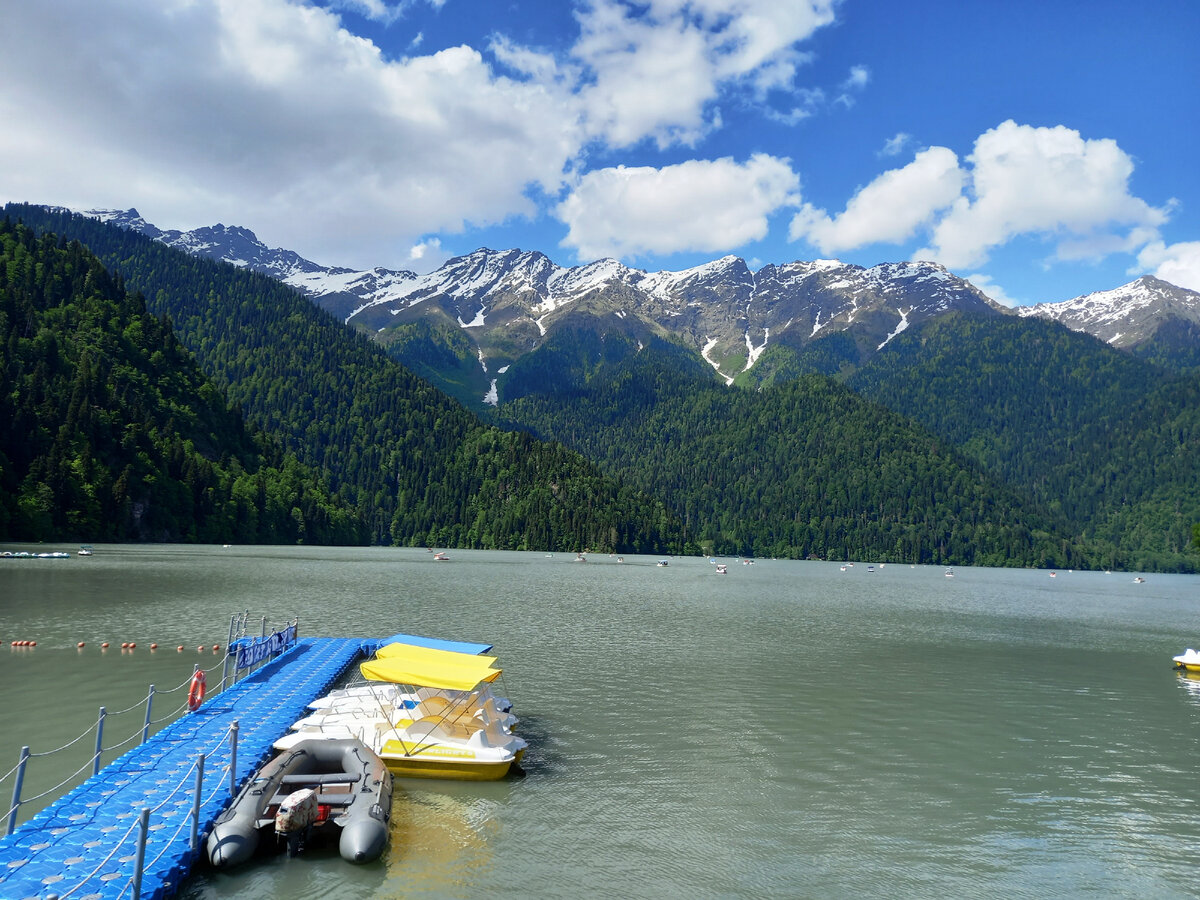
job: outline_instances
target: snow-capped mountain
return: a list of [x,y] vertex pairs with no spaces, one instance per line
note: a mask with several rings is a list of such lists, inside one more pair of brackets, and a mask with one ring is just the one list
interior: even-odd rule
[[607,258],[575,267],[560,267],[540,252],[483,249],[452,259],[428,275],[379,267],[364,271],[318,265],[289,250],[268,248],[249,229],[220,225],[185,232],[160,230],[132,209],[91,211],[85,214],[141,233],[185,251],[253,269],[291,285],[346,322],[390,344],[400,327],[420,320],[451,329],[468,340],[477,375],[494,390],[496,373],[543,342],[556,328],[587,315],[631,335],[663,335],[692,346],[728,381],[752,367],[771,343],[800,347],[833,333],[849,332],[864,360],[910,326],[949,311],[1046,317],[1125,349],[1151,339],[1163,322],[1200,326],[1200,295],[1147,276],[1121,288],[1068,301],[1007,310],[991,301],[979,289],[936,264],[925,262],[886,263],[866,268],[833,260],[799,261],[751,270],[743,259],[730,255],[687,270],[646,272]]
[[1017,309],[1019,315],[1053,319],[1074,330],[1089,333],[1118,348],[1132,348],[1154,338],[1162,327],[1175,321],[1200,325],[1200,292],[1181,288],[1151,276],[1144,276],[1132,282],[1112,290],[1097,292],[1059,303],[1045,303]]
[[394,281],[405,282],[415,278],[415,273],[378,268],[366,271],[324,266],[311,261],[290,250],[270,248],[248,229],[220,224],[187,231],[163,230],[148,222],[134,209],[125,210],[89,210],[83,214],[148,236],[168,245],[192,254],[222,261],[259,272],[294,286],[336,314],[342,315],[375,298]]
[[893,263],[864,268],[831,260],[769,265],[754,273],[741,258],[729,256],[683,271],[645,272],[608,258],[577,267],[561,267],[539,252],[479,250],[450,260],[434,272],[425,275],[379,268],[363,271],[321,266],[286,250],[268,248],[247,229],[221,225],[184,232],[162,230],[130,211],[92,211],[86,214],[140,232],[185,251],[250,268],[289,283],[344,320],[377,335],[420,316],[434,315],[460,328],[478,348],[481,366],[490,371],[537,347],[554,327],[577,313],[624,320],[626,330],[669,335],[693,345],[727,380],[751,366],[773,340],[799,345],[834,332],[852,329],[867,349],[877,349],[913,323],[956,308],[995,313],[1000,309],[975,287],[933,263]]

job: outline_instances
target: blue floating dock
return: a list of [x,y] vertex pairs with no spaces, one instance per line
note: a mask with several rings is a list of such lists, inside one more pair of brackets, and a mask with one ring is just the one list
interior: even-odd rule
[[[231,800],[228,771],[232,757],[228,735],[234,720],[239,724],[234,779],[238,788],[270,756],[272,744],[305,712],[308,703],[327,692],[355,661],[376,652],[379,640],[324,638],[300,638],[297,643],[247,677],[210,698],[199,709],[181,717],[16,828],[12,835],[0,838],[0,896],[7,900],[44,900],[69,894],[75,900],[97,900],[132,896],[141,809],[151,808],[141,887],[141,898],[171,898],[203,850],[203,838]],[[199,847],[191,849],[191,821],[195,784],[194,765],[202,752],[206,755],[199,819]]]

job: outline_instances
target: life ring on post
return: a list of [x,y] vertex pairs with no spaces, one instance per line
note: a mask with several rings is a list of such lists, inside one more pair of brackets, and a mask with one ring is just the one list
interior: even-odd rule
[[203,701],[206,689],[206,677],[203,669],[197,669],[192,678],[190,683],[187,701],[189,711],[196,711]]

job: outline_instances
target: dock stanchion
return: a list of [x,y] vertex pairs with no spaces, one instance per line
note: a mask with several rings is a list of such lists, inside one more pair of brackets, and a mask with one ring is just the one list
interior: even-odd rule
[[27,745],[20,750],[19,762],[15,778],[12,801],[8,818],[6,835],[11,835],[15,829],[17,814],[21,802],[20,797],[23,784],[23,779],[27,762],[30,756],[30,749]]
[[141,811],[139,819],[139,833],[135,869],[132,886],[132,900],[140,900],[142,879],[144,866],[146,844],[148,836],[150,809],[145,807]]
[[230,795],[235,797],[237,794],[237,783],[236,774],[239,721],[235,719],[230,727],[230,760],[229,781]]
[[226,651],[223,666],[221,685],[222,693],[228,686],[228,674],[230,658],[235,635],[235,628],[236,616],[231,616],[230,624],[226,645]]
[[149,688],[146,704],[146,711],[142,733],[141,742],[144,745],[148,738],[151,721],[152,701],[155,691],[155,687],[152,683]]
[[93,769],[92,771],[93,777],[99,773],[101,766],[101,757],[103,742],[103,728],[106,715],[106,708],[102,706],[99,709],[95,750],[93,761]]
[[195,853],[198,849],[199,819],[203,788],[205,754],[201,753],[198,759],[196,774],[194,798],[193,802],[190,841],[190,849]]

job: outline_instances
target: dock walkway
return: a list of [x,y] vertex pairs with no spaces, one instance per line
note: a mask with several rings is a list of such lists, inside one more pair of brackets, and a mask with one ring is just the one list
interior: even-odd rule
[[[231,800],[229,768],[238,787],[268,758],[272,744],[304,713],[308,703],[325,693],[360,657],[372,654],[379,642],[357,638],[303,638],[280,656],[170,724],[16,828],[12,835],[0,838],[0,896],[8,900],[47,900],[70,897],[74,900],[101,900],[133,896],[141,811],[150,808],[140,894],[141,898],[171,898],[203,850],[202,838]],[[193,851],[191,841],[197,761],[202,752],[205,756],[198,827],[201,845]],[[233,722],[239,723],[236,753],[231,752],[229,735]]]

